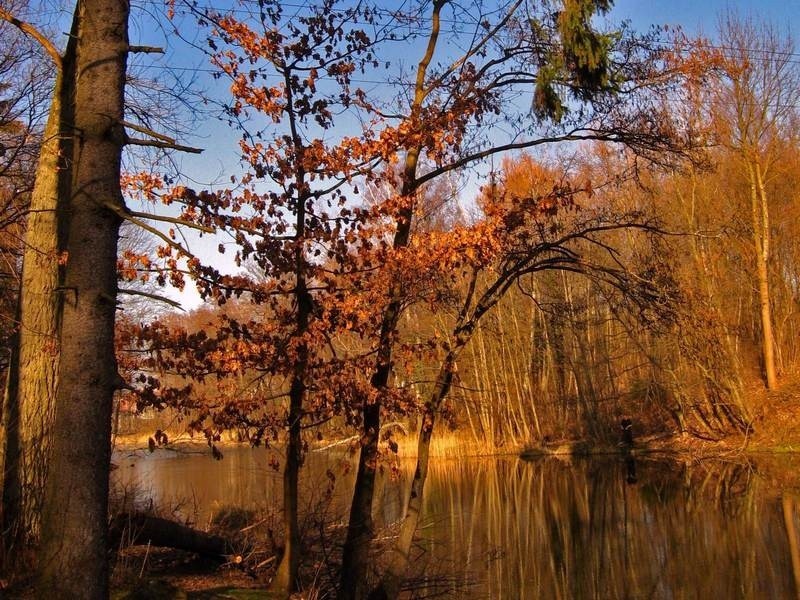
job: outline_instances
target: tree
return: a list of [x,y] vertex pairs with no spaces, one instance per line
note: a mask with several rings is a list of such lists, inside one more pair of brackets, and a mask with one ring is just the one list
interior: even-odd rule
[[782,157],[782,146],[787,132],[792,130],[800,97],[800,71],[791,57],[795,47],[790,37],[779,34],[773,26],[740,20],[730,12],[720,22],[720,38],[727,59],[726,70],[727,80],[719,88],[716,100],[719,118],[720,142],[738,157],[748,186],[759,305],[763,370],[767,389],[774,390],[778,384],[778,374],[771,295],[770,270],[772,228],[770,221],[769,183]]
[[65,598],[102,598],[108,596],[108,537],[107,514],[112,397],[120,382],[113,357],[117,283],[117,239],[121,219],[117,213],[123,202],[120,185],[120,159],[125,140],[124,125],[124,93],[128,48],[128,3],[105,0],[80,0],[76,7],[74,129],[81,135],[74,139],[69,205],[70,213],[66,248],[67,262],[64,276],[58,383],[52,433],[52,445],[42,518],[42,533],[38,585],[41,595],[57,590]]
[[[110,407],[112,390],[125,384],[117,373],[112,351],[103,345],[113,340],[117,288],[116,281],[98,281],[117,269],[116,248],[120,218],[126,218],[152,230],[142,219],[156,219],[127,209],[120,193],[120,151],[126,144],[199,152],[179,145],[143,126],[125,120],[121,103],[125,92],[127,51],[160,52],[152,47],[127,46],[127,8],[111,3],[94,3],[88,8],[78,1],[74,10],[72,30],[63,53],[37,28],[16,18],[9,10],[0,9],[0,17],[37,42],[55,64],[56,78],[38,161],[27,223],[19,308],[20,333],[17,352],[13,352],[7,395],[5,450],[7,458],[3,489],[5,532],[11,535],[7,542],[33,545],[38,537],[53,437],[57,386],[72,403],[76,394],[73,386],[85,384],[84,391],[96,385],[108,392],[108,407],[100,402],[93,413],[94,393],[83,397],[91,406],[77,421],[92,430],[81,453],[83,464],[67,463],[78,469],[91,467],[105,471],[73,478],[67,473],[59,473],[55,494],[64,492],[58,488],[83,481],[88,501],[84,508],[101,511],[108,485],[92,488],[93,483],[107,480],[109,453],[108,421],[102,412]],[[60,520],[63,514],[51,520],[50,552],[71,560],[57,548],[60,541],[53,536],[80,534],[80,526]],[[85,335],[70,347],[70,364],[60,369],[61,338],[71,328]],[[66,444],[75,430],[62,405],[60,426],[62,444]],[[71,321],[68,328],[61,321],[62,300],[72,292]],[[71,540],[69,546],[104,555],[105,548]],[[81,58],[86,69],[79,75],[76,70],[79,38],[86,41]],[[82,369],[87,378],[81,381],[82,362],[94,351],[92,369]],[[113,18],[107,23],[99,22],[92,12],[101,9]],[[157,139],[134,139],[125,132],[126,127]],[[100,99],[94,86],[109,86],[109,97]],[[98,261],[108,261],[102,268],[92,269],[91,260],[96,249]],[[72,286],[64,287],[68,262],[72,265]],[[88,328],[74,322],[100,315]],[[65,456],[56,455],[56,469],[63,469]],[[97,533],[101,519],[96,512],[91,520]],[[133,119],[147,118],[137,108],[132,109]],[[70,374],[70,381],[63,385],[57,373]],[[77,96],[82,101],[80,116],[74,111]],[[92,61],[112,57],[111,63],[98,65]],[[72,235],[73,249],[67,247],[67,235]],[[96,536],[92,541],[102,545],[104,537]],[[51,497],[51,510],[60,503]],[[85,246],[83,237],[97,244]],[[80,133],[80,143],[75,147],[76,132]],[[105,442],[91,446],[105,435]],[[81,418],[95,416],[94,423]],[[116,183],[109,182],[113,171]]]
[[[227,379],[261,373],[241,386],[251,398],[226,397],[224,410],[216,411],[213,401],[205,404],[191,426],[205,432],[212,447],[221,427],[243,426],[256,444],[266,441],[280,428],[269,406],[280,398],[289,401],[283,422],[288,436],[284,469],[284,549],[272,589],[287,595],[296,590],[300,552],[298,521],[298,479],[303,453],[301,430],[305,418],[325,418],[337,403],[330,398],[338,382],[356,371],[337,357],[331,339],[351,317],[342,288],[350,283],[342,265],[352,250],[344,241],[369,235],[360,229],[369,213],[347,207],[343,189],[362,173],[364,165],[382,159],[375,146],[343,135],[333,144],[324,140],[334,123],[334,113],[355,104],[358,96],[350,89],[352,72],[376,61],[371,49],[376,43],[358,23],[372,24],[370,8],[342,9],[329,0],[312,7],[295,22],[285,18],[280,2],[264,2],[262,12],[251,23],[209,11],[199,13],[213,28],[209,43],[214,64],[230,79],[233,101],[227,112],[231,121],[242,123],[242,156],[252,171],[231,190],[199,193],[180,187],[166,196],[187,206],[182,217],[210,230],[229,233],[237,244],[236,263],[249,260],[258,277],[225,276],[189,257],[188,268],[204,295],[224,304],[233,296],[243,296],[259,306],[260,319],[225,318],[214,332],[190,337],[179,331],[166,332],[158,325],[140,333],[140,341],[156,353],[165,343],[174,347],[167,361],[182,353],[180,375],[199,377],[213,354],[213,375],[222,387]],[[151,389],[142,390],[142,402],[163,406],[161,382],[145,382]],[[169,240],[161,253],[174,262],[189,256],[184,249]],[[268,117],[268,125],[262,129],[248,122],[251,113]],[[234,347],[247,347],[247,353],[227,354]],[[274,78],[279,82],[272,87],[261,81]],[[260,191],[267,179],[272,191]],[[306,405],[310,393],[315,398],[312,407]]]
[[60,54],[46,37],[31,26],[16,19],[3,9],[0,16],[34,38],[43,46],[56,68],[56,77],[47,122],[44,129],[27,217],[19,298],[19,332],[16,346],[13,350],[5,410],[5,465],[3,491],[3,508],[4,528],[12,537],[5,542],[21,544],[37,536],[47,470],[47,462],[58,365],[58,336],[60,312],[61,260],[65,245],[64,210],[70,183],[70,172],[65,161],[71,152],[72,105],[75,49],[75,36],[71,37],[64,54]]
[[[666,90],[674,80],[662,74],[676,75],[676,69],[661,69],[658,53],[649,52],[646,41],[595,32],[590,23],[595,10],[608,10],[609,2],[564,2],[564,11],[551,12],[516,14],[522,3],[513,3],[492,26],[481,14],[481,33],[476,33],[468,50],[449,64],[435,68],[431,63],[439,47],[442,12],[449,2],[433,2],[427,48],[418,65],[414,91],[407,108],[401,114],[409,134],[397,150],[404,153],[400,208],[395,212],[394,249],[399,250],[409,245],[416,198],[423,185],[449,172],[475,164],[496,154],[562,142],[592,140],[622,143],[640,153],[655,157],[672,142],[676,132],[668,107],[654,100],[656,81]],[[364,398],[362,447],[344,551],[340,598],[360,598],[366,594],[369,547],[373,533],[372,512],[382,400],[390,386],[395,331],[404,303],[403,283],[390,284],[375,352],[377,358],[370,378],[376,397]],[[493,113],[505,115],[504,125],[520,133],[506,144],[487,137]],[[514,110],[520,85],[532,92],[532,110],[525,114]],[[420,157],[426,155],[437,165],[428,172],[419,173]],[[674,155],[666,153],[659,160],[670,160]],[[463,8],[453,6],[456,15]]]
[[[532,22],[515,1],[492,23],[478,17],[469,50],[436,64],[443,8],[450,5],[459,17],[463,7],[435,1],[430,29],[415,26],[410,38],[427,41],[412,84],[400,78],[396,97],[365,92],[351,74],[380,72],[378,35],[407,20],[418,21],[421,4],[404,13],[369,12],[379,33],[372,39],[358,27],[338,29],[339,17],[354,14],[325,2],[311,7],[294,23],[287,23],[278,4],[266,3],[253,28],[231,16],[204,15],[226,46],[213,38],[216,65],[232,80],[231,120],[248,123],[251,108],[264,113],[268,127],[245,132],[241,147],[254,172],[239,183],[245,188],[215,193],[178,189],[165,197],[185,204],[183,219],[230,232],[238,245],[237,262],[252,257],[266,277],[262,284],[241,276],[221,276],[168,241],[163,251],[178,272],[178,259],[188,258],[187,268],[205,294],[222,302],[239,295],[267,305],[271,321],[227,319],[213,332],[168,332],[158,323],[142,332],[142,341],[166,368],[223,382],[233,375],[264,374],[249,379],[247,398],[225,397],[210,403],[176,403],[199,411],[191,426],[205,432],[212,445],[222,428],[238,420],[252,428],[257,443],[273,425],[266,403],[275,398],[289,398],[289,412],[311,417],[341,414],[360,429],[361,453],[345,548],[340,594],[362,597],[367,593],[372,506],[382,411],[407,409],[413,405],[391,378],[409,347],[398,343],[399,316],[441,276],[437,261],[452,266],[458,257],[428,251],[452,248],[476,253],[474,236],[492,232],[497,223],[455,230],[452,237],[415,239],[415,220],[429,185],[496,154],[570,141],[606,141],[624,144],[641,154],[672,161],[665,149],[680,151],[668,106],[656,97],[673,83],[657,53],[643,52],[643,40],[590,32],[586,3],[569,3],[564,15],[544,11]],[[179,398],[179,392],[143,377],[142,402],[162,406]],[[329,133],[340,107],[353,113],[363,130],[352,136]],[[372,204],[354,207],[357,185],[384,184],[387,193]],[[360,346],[342,359],[337,335],[356,335]],[[286,593],[293,585],[291,559],[285,556],[279,587]],[[498,141],[493,125],[511,128],[509,140]],[[265,192],[253,187],[258,179],[272,179],[275,187]],[[287,379],[270,390],[260,386],[268,376]],[[287,518],[292,520],[292,491],[287,491]],[[614,63],[603,57],[616,39]],[[564,38],[576,43],[562,52],[557,42]],[[497,302],[493,297],[478,310],[481,315]],[[295,444],[289,418],[290,453]],[[402,40],[386,35],[385,45]]]

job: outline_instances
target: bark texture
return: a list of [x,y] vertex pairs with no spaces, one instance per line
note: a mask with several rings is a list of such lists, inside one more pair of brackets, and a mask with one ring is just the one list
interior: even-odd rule
[[117,285],[116,265],[119,218],[115,212],[121,209],[120,160],[124,139],[122,124],[127,54],[129,3],[125,0],[81,0],[78,4],[78,31],[76,77],[74,164],[61,333],[61,355],[52,440],[50,468],[44,504],[38,582],[40,596],[97,599],[108,598],[108,476],[110,465],[110,429],[116,373],[113,343]]
[[71,152],[71,132],[74,85],[75,38],[71,37],[60,63],[40,152],[26,229],[21,288],[19,298],[19,328],[10,378],[15,384],[8,387],[6,399],[6,429],[9,433],[6,439],[3,496],[4,531],[8,533],[7,543],[24,544],[38,538],[42,505],[47,473],[47,461],[56,389],[59,350],[58,335],[60,316],[60,297],[58,291],[63,276],[59,260],[65,245],[65,205],[69,196],[70,174],[66,158]]

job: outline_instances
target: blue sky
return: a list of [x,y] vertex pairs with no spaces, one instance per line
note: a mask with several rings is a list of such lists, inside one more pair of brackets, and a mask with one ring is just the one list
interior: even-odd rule
[[[796,37],[800,36],[800,0],[766,0],[762,2],[751,0],[616,0],[607,20],[611,25],[629,19],[635,30],[646,30],[653,25],[681,26],[688,35],[701,34],[714,38],[718,16],[730,8],[744,18],[750,16],[775,22]],[[209,149],[200,157],[188,157],[183,161],[194,175],[199,183],[218,179],[227,180],[226,173],[236,168],[238,135],[219,123],[207,122],[196,131],[197,137],[185,142]],[[141,64],[156,63],[167,69],[174,66],[209,69],[208,63],[197,51],[186,47],[182,42],[171,39],[145,20],[143,24],[134,22],[131,33],[133,43],[150,43],[167,46],[168,51],[165,57],[148,56],[135,59]],[[213,81],[207,73],[199,72],[198,77],[200,85],[217,91],[214,95],[227,96],[227,84]],[[294,7],[302,5],[304,0],[287,0],[287,14],[292,14]],[[236,0],[208,0],[209,5],[236,5]],[[140,0],[144,6],[158,4],[163,0]],[[395,7],[398,3],[391,0],[382,0],[385,7]],[[413,56],[400,56],[395,59],[406,62],[415,60]],[[193,19],[187,19],[185,31],[194,26]],[[134,3],[134,15],[138,4]]]
[[796,37],[800,28],[800,0],[770,0],[758,1],[754,0],[742,1],[720,0],[616,0],[611,15],[614,19],[629,19],[638,28],[646,27],[651,24],[662,25],[680,25],[689,33],[701,33],[713,37],[718,15],[729,9],[736,11],[742,17],[754,17],[774,22],[785,27]]

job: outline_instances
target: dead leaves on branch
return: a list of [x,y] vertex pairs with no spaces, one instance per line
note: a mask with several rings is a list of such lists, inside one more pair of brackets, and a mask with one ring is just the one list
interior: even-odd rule
[[[455,221],[446,228],[417,228],[406,246],[392,244],[396,230],[417,216],[428,182],[499,152],[570,140],[611,140],[648,155],[679,149],[674,122],[662,111],[650,111],[655,92],[645,86],[673,84],[647,80],[665,57],[627,39],[613,66],[573,55],[577,67],[612,69],[633,78],[625,95],[608,93],[587,96],[568,118],[544,131],[534,117],[519,110],[520,85],[530,94],[549,57],[548,47],[515,21],[494,40],[498,46],[474,48],[453,65],[441,64],[415,84],[416,99],[406,107],[359,88],[356,76],[386,71],[377,57],[382,44],[392,39],[392,28],[368,28],[379,17],[363,5],[348,10],[326,0],[295,20],[285,20],[279,2],[265,2],[258,26],[225,15],[203,14],[212,27],[209,43],[213,62],[230,81],[233,99],[228,112],[235,119],[261,114],[263,128],[243,131],[239,152],[251,171],[226,189],[199,192],[146,174],[128,177],[127,188],[147,201],[180,206],[179,221],[229,237],[236,266],[253,265],[250,273],[226,274],[198,260],[181,243],[174,229],[166,233],[155,258],[129,252],[119,262],[124,278],[149,278],[181,288],[191,278],[204,298],[226,306],[201,326],[164,322],[132,327],[124,343],[138,355],[140,406],[174,406],[191,420],[190,427],[212,441],[225,428],[244,427],[258,444],[284,429],[283,402],[299,362],[303,362],[304,423],[313,424],[336,416],[357,425],[364,404],[379,401],[386,412],[408,415],[419,408],[410,387],[374,388],[366,375],[374,369],[378,333],[392,293],[402,291],[401,304],[457,313],[467,282],[481,272],[491,293],[501,293],[517,275],[547,269],[592,270],[613,285],[636,287],[621,277],[619,266],[582,260],[588,248],[612,262],[618,258],[601,238],[626,227],[647,228],[638,216],[600,210],[592,177],[544,165],[526,156],[504,166],[504,180],[484,189],[478,203],[482,214],[473,222]],[[448,350],[447,336],[410,343],[395,332],[393,371],[410,377],[421,362]],[[512,124],[513,141],[505,146],[491,139],[492,124],[517,118],[524,125]],[[394,166],[408,153],[424,158],[421,176],[400,173]],[[334,128],[343,109],[353,113],[363,130],[340,134]],[[307,322],[298,327],[300,281],[307,295]]]

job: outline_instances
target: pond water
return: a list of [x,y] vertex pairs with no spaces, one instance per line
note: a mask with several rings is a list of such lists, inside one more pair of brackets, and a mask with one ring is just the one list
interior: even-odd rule
[[[563,460],[548,458],[526,461],[514,457],[433,461],[427,485],[411,598],[439,593],[456,598],[669,599],[798,598],[796,577],[800,577],[800,493],[795,484],[800,458],[790,457],[683,462],[640,458],[635,464],[620,457]],[[202,525],[222,506],[231,505],[272,510],[279,508],[281,474],[269,465],[270,456],[265,449],[229,448],[220,462],[206,452],[185,454],[162,450],[152,454],[117,452],[116,484],[146,498]],[[303,497],[307,511],[324,506],[334,520],[346,514],[354,476],[347,453],[309,453],[304,470]],[[404,490],[414,461],[402,462],[394,472],[387,467],[381,479],[375,516],[378,526],[388,526],[399,517]],[[335,476],[330,497],[324,491]]]

